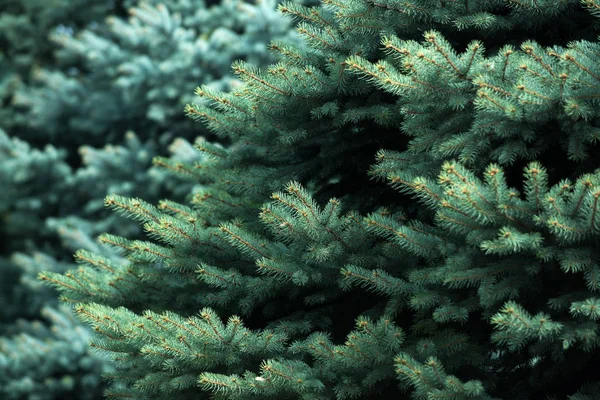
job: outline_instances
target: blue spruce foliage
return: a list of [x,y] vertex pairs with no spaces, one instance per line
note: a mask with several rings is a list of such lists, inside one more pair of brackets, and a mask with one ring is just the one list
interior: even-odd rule
[[145,239],[103,234],[99,239],[127,257],[128,263],[120,266],[104,256],[81,250],[76,256],[82,268],[68,274],[42,273],[41,278],[61,290],[80,316],[95,329],[92,346],[112,355],[122,387],[108,392],[116,398],[313,399],[390,398],[430,399],[534,399],[598,397],[598,272],[597,257],[599,178],[595,152],[598,139],[598,3],[593,0],[509,2],[327,0],[315,8],[285,1],[278,9],[298,20],[297,29],[305,41],[302,46],[274,41],[269,46],[280,58],[266,69],[241,60],[231,65],[244,84],[226,93],[203,84],[196,91],[203,101],[187,106],[187,114],[207,126],[218,139],[202,138],[194,143],[201,155],[194,165],[158,157],[157,162],[202,186],[186,203],[164,200],[154,204],[138,197],[108,195],[105,204],[143,225]]
[[125,258],[96,240],[96,236],[105,231],[137,238],[142,232],[138,224],[108,213],[102,199],[109,193],[143,197],[153,202],[167,196],[182,202],[195,185],[151,165],[155,155],[169,156],[175,162],[190,162],[198,156],[189,141],[202,132],[183,114],[184,105],[192,99],[193,86],[201,83],[227,90],[237,85],[229,64],[238,57],[266,66],[274,59],[265,46],[273,36],[298,42],[298,36],[276,9],[276,3],[216,2],[210,5],[200,1],[155,2],[105,1],[82,2],[29,0],[22,2],[9,1],[0,5],[0,140],[0,350],[0,398],[27,399],[101,398],[104,385],[99,375],[113,371],[105,356],[92,353],[87,343],[89,336],[86,326],[75,320],[68,308],[58,305],[56,291],[42,284],[36,277],[42,270],[62,273],[74,267],[71,253],[82,248],[100,254],[121,265]]

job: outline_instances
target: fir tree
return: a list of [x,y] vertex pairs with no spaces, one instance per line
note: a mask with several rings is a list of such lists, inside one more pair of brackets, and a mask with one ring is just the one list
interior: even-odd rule
[[596,33],[600,4],[594,0],[544,1],[325,0],[318,8],[283,2],[279,10],[300,20],[297,27],[309,47],[279,42],[269,45],[280,59],[265,70],[239,60],[232,67],[245,84],[228,94],[203,85],[197,91],[204,103],[187,107],[187,113],[233,144],[225,147],[204,139],[195,143],[203,158],[193,165],[158,157],[155,162],[203,186],[188,205],[164,199],[156,206],[137,198],[108,195],[106,205],[142,223],[149,240],[136,240],[105,234],[100,239],[130,258],[125,266],[88,251],[75,253],[81,268],[67,274],[43,273],[40,278],[53,284],[95,330],[92,346],[114,357],[118,378],[127,386],[106,391],[109,398],[177,399],[344,399],[355,398],[465,399],[592,399],[600,397],[598,333],[600,270],[598,263],[600,173],[594,155],[598,138],[599,50]]
[[72,187],[72,169],[64,160],[66,153],[49,145],[41,151],[31,147],[25,142],[8,136],[0,129],[0,305],[0,399],[100,399],[103,387],[100,374],[109,371],[105,358],[91,352],[87,344],[90,332],[80,322],[75,320],[67,308],[58,306],[55,291],[35,279],[39,271],[47,270],[62,274],[71,268],[73,264],[59,261],[53,257],[61,257],[52,240],[52,227],[45,224],[48,215],[60,215],[61,208],[72,209],[77,207],[77,198],[65,196]]
[[[68,399],[97,399],[101,385],[101,372],[107,372],[105,359],[89,351],[88,342],[91,333],[63,306],[57,309],[44,306],[41,313],[45,321],[21,319],[11,326],[12,330],[4,333],[0,340],[0,393],[3,399],[37,399],[41,400]],[[41,376],[46,379],[35,379]]]
[[122,6],[120,0],[113,1],[101,0],[3,0],[0,4],[0,105],[0,120],[3,128],[12,131],[12,128],[27,129],[27,119],[25,115],[13,106],[12,102],[17,93],[30,83],[33,71],[53,64],[55,59],[54,54],[56,47],[48,36],[59,27],[69,29],[80,29],[92,23],[100,21],[112,12],[116,12]]
[[185,105],[193,100],[193,93],[189,89],[190,85],[206,84],[220,90],[230,90],[238,82],[232,74],[230,66],[232,61],[240,58],[265,67],[274,59],[265,48],[271,38],[298,39],[289,22],[278,15],[275,0],[266,0],[256,4],[242,0],[228,1],[208,6],[204,0],[187,0],[172,3],[138,1],[128,9],[129,19],[111,14],[104,23],[90,26],[84,30],[77,31],[68,27],[58,27],[50,36],[52,43],[59,48],[54,54],[57,62],[51,67],[37,69],[33,75],[33,82],[17,91],[12,100],[14,105],[25,109],[29,130],[52,139],[53,144],[68,147],[119,144],[128,130],[136,132],[146,141],[160,141],[164,147],[176,137],[190,138],[188,132],[203,133],[181,112]]
[[93,240],[101,231],[134,237],[141,235],[138,225],[105,211],[102,200],[108,193],[142,196],[153,203],[165,195],[181,202],[194,184],[166,176],[165,170],[150,169],[153,156],[160,154],[185,162],[196,152],[187,140],[198,135],[197,125],[183,115],[184,104],[192,99],[193,85],[202,83],[226,90],[236,83],[229,64],[238,57],[266,66],[272,58],[264,46],[271,37],[294,37],[289,23],[278,14],[275,2],[205,2],[200,0],[171,2],[105,1],[30,0],[1,2],[0,9],[0,221],[0,398],[37,399],[100,398],[100,373],[106,366],[98,355],[91,355],[85,344],[88,336],[63,307],[57,307],[56,292],[35,279],[41,269],[61,273],[73,268],[71,253],[79,247],[104,255],[114,263],[122,263],[124,258]]

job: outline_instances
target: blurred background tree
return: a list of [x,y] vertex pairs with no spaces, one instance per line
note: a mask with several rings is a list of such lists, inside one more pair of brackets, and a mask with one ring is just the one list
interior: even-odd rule
[[196,156],[191,143],[195,137],[213,135],[184,115],[184,106],[192,100],[194,87],[203,84],[225,92],[239,85],[231,70],[231,62],[239,59],[265,66],[274,61],[266,47],[273,38],[299,43],[290,19],[278,13],[276,0],[249,2],[237,0],[213,1],[191,0],[160,1],[104,0],[6,0],[0,4],[0,305],[0,398],[34,399],[101,398],[102,386],[99,374],[108,367],[100,356],[90,353],[84,327],[73,319],[68,310],[57,305],[57,293],[37,283],[36,276],[42,270],[61,272],[73,267],[72,254],[77,247],[92,250],[121,263],[122,257],[97,243],[95,235],[106,231],[131,237],[141,234],[137,224],[105,211],[102,199],[110,193],[139,197],[154,202],[163,197],[181,199],[192,190],[188,182],[151,167],[154,156],[163,155],[185,162]]

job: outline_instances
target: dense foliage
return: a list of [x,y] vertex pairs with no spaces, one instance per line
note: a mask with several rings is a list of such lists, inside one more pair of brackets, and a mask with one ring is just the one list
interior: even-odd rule
[[228,147],[206,138],[195,142],[201,155],[195,164],[157,157],[156,163],[189,178],[200,187],[187,204],[166,199],[154,205],[137,197],[107,196],[106,205],[144,224],[147,240],[103,234],[101,240],[130,259],[125,265],[83,249],[75,256],[82,267],[67,274],[42,273],[96,330],[91,345],[113,356],[124,387],[106,392],[113,398],[177,399],[347,399],[352,398],[553,399],[588,400],[600,397],[598,331],[600,291],[598,258],[600,178],[597,163],[599,75],[597,28],[600,4],[592,0],[538,1],[326,0],[316,8],[285,2],[279,8],[300,21],[297,28],[308,46],[276,41],[269,46],[280,60],[265,69],[244,61],[233,62],[233,70],[245,84],[227,93],[205,84],[195,91],[204,102],[186,107],[188,115],[203,122]]
[[137,224],[111,214],[103,207],[103,198],[110,193],[141,197],[154,202],[166,196],[183,202],[194,186],[151,166],[152,157],[160,154],[182,162],[197,158],[191,143],[198,135],[212,135],[184,116],[184,105],[192,99],[193,88],[200,83],[228,91],[238,83],[229,66],[235,59],[245,59],[264,66],[274,59],[265,48],[271,38],[285,38],[298,43],[298,36],[270,0],[256,4],[242,1],[206,2],[198,0],[160,1],[119,1],[9,0],[0,3],[0,222],[0,330],[0,398],[21,399],[75,399],[102,398],[101,372],[112,370],[103,356],[92,353],[87,345],[89,334],[65,307],[58,307],[56,291],[40,284],[36,276],[41,270],[64,272],[74,267],[72,253],[79,248],[95,251],[120,264],[124,258],[95,240],[102,231],[139,238],[141,231]]

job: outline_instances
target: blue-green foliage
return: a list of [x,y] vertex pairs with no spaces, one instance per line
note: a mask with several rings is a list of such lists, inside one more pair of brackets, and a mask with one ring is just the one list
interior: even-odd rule
[[160,158],[160,163],[181,172],[203,186],[187,204],[164,200],[155,205],[137,198],[109,195],[105,204],[143,224],[147,240],[104,234],[100,239],[128,257],[128,264],[118,264],[103,255],[81,250],[76,256],[82,268],[67,274],[43,273],[41,277],[60,289],[79,314],[96,329],[92,344],[112,354],[125,386],[110,395],[130,399],[316,399],[389,398],[474,400],[586,399],[600,397],[597,371],[600,359],[598,238],[600,234],[600,177],[597,151],[600,89],[596,11],[600,4],[591,0],[504,2],[328,0],[314,9],[287,2],[279,8],[301,20],[298,28],[309,47],[272,43],[281,60],[265,69],[239,60],[232,68],[245,84],[228,93],[204,85],[196,90],[205,103],[187,106],[187,113],[233,144],[224,148],[207,139],[195,143],[202,155],[196,166]]
[[[62,240],[62,248],[71,251],[81,248],[91,249],[97,246],[94,237],[103,232],[128,232],[134,236],[140,235],[140,230],[137,224],[127,222],[111,213],[107,213],[103,201],[104,197],[109,193],[131,196],[140,196],[152,201],[157,201],[166,194],[182,199],[191,189],[192,185],[184,180],[176,177],[161,169],[153,168],[152,161],[157,151],[155,142],[149,139],[144,143],[133,131],[127,131],[121,146],[107,145],[101,148],[83,146],[79,148],[82,164],[69,178],[69,193],[80,196],[81,209],[71,211],[66,215],[49,217],[46,221],[47,227],[58,234]],[[191,161],[189,153],[194,150],[189,143],[183,139],[177,139],[169,147],[169,153],[171,158],[180,162]]]
[[18,320],[0,339],[0,398],[10,400],[24,399],[33,400],[78,399],[97,399],[101,373],[108,373],[112,371],[106,367],[106,361],[99,355],[91,352],[88,343],[90,332],[77,321],[66,307],[62,306],[58,309],[45,307],[40,311],[44,321],[37,321]]
[[[11,1],[0,3],[0,129],[5,128],[12,137],[0,130],[0,332],[2,343],[0,355],[10,361],[0,368],[0,398],[100,398],[99,372],[107,367],[99,358],[90,364],[88,350],[77,347],[88,339],[84,334],[76,342],[71,339],[83,328],[59,323],[57,317],[71,321],[68,310],[56,307],[56,293],[35,280],[42,269],[61,273],[72,267],[72,251],[82,248],[101,254],[117,265],[123,264],[123,257],[95,240],[98,233],[107,232],[136,237],[142,232],[138,225],[106,211],[102,199],[109,193],[141,197],[154,202],[165,196],[181,201],[195,186],[151,165],[155,155],[169,156],[175,171],[179,162],[192,162],[198,158],[188,141],[202,133],[183,113],[184,105],[191,100],[194,86],[204,83],[226,91],[239,84],[233,77],[230,65],[235,58],[247,59],[265,66],[273,59],[265,48],[272,37],[298,41],[289,22],[279,14],[273,1],[254,4],[239,1],[209,4],[197,0],[168,2],[98,1]],[[19,352],[19,345],[49,343],[38,351]],[[131,18],[108,14],[122,10],[123,5],[130,9]],[[53,307],[52,320],[42,316],[43,307]],[[56,335],[42,326],[65,331]],[[31,322],[13,324],[18,317]],[[25,370],[30,366],[42,364],[43,368]]]
[[78,29],[88,24],[102,19],[117,7],[121,0],[3,0],[0,4],[0,105],[0,122],[2,128],[11,130],[15,126],[23,127],[27,125],[27,118],[24,114],[16,112],[10,104],[14,95],[25,85],[30,81],[32,71],[52,62],[55,47],[49,39],[49,35],[59,24],[72,29]]
[[17,92],[12,103],[29,109],[29,124],[39,134],[50,135],[55,143],[67,145],[117,143],[128,128],[148,139],[161,140],[163,145],[177,136],[192,138],[191,132],[199,134],[199,126],[192,126],[182,111],[185,105],[193,100],[190,85],[206,84],[216,89],[228,90],[236,85],[230,66],[235,59],[245,59],[264,66],[273,60],[266,48],[271,39],[297,40],[297,35],[290,27],[290,22],[277,12],[275,0],[268,0],[255,4],[239,0],[227,1],[209,8],[202,0],[194,0],[170,4],[141,2],[129,10],[131,17],[127,19],[108,17],[105,24],[79,32],[61,29],[52,34],[52,40],[61,47],[57,55],[61,69],[37,69],[33,77],[37,84]]
[[18,250],[31,250],[40,249],[49,233],[45,225],[45,218],[49,215],[60,213],[61,208],[73,208],[72,197],[63,195],[70,192],[70,186],[69,181],[72,174],[72,169],[65,161],[66,154],[65,150],[60,150],[49,144],[42,150],[33,148],[25,141],[10,137],[0,129],[0,189],[0,240],[5,251]]

